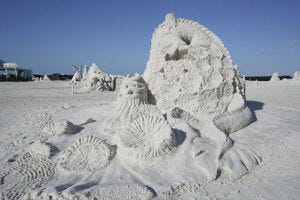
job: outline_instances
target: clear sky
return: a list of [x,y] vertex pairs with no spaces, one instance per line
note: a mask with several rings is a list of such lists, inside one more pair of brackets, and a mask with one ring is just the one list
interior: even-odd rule
[[97,0],[6,0],[0,0],[0,58],[8,62],[17,62],[20,67],[31,68],[34,73],[53,73],[58,72],[72,74],[72,64],[79,65],[97,63],[104,71],[115,74],[142,73],[148,59],[150,48],[150,42],[154,29],[161,23],[168,12],[175,12],[177,17],[192,19],[207,27],[220,37],[231,54],[234,63],[238,64],[241,74],[252,75],[269,75],[273,72],[278,72],[282,75],[289,75],[300,69],[300,0],[166,0],[109,0],[105,1]]

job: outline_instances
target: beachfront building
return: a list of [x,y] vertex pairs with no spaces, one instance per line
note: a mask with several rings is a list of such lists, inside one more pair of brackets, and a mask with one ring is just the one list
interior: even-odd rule
[[27,81],[32,79],[31,69],[25,69],[18,67],[19,66],[15,63],[7,63],[3,62],[1,67],[1,64],[0,67],[0,71],[4,71],[4,73],[7,77],[8,75],[8,74],[12,72],[19,80]]

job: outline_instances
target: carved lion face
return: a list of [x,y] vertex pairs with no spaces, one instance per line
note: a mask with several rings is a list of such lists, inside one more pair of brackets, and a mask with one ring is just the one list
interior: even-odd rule
[[136,75],[133,77],[127,77],[124,79],[122,84],[120,88],[119,95],[122,98],[136,99],[140,99],[143,102],[147,102],[147,89],[145,83],[143,79],[140,75]]

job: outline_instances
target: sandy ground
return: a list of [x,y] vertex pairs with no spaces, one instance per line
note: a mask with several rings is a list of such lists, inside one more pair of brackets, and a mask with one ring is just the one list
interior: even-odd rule
[[[285,81],[279,83],[257,82],[247,82],[247,93],[248,105],[253,111],[257,120],[249,126],[232,134],[234,140],[253,146],[259,151],[263,159],[262,163],[252,171],[238,180],[229,180],[221,178],[213,182],[196,185],[185,183],[174,183],[173,189],[158,195],[158,199],[162,198],[177,199],[299,199],[300,193],[300,173],[299,169],[300,163],[300,83],[292,83]],[[34,140],[48,121],[52,119],[66,119],[77,125],[83,124],[90,118],[99,122],[109,115],[114,106],[113,102],[116,98],[117,94],[113,92],[99,93],[72,94],[70,85],[64,82],[29,82],[27,83],[0,83],[0,168],[4,169],[8,161]],[[95,130],[92,124],[87,126],[86,131]],[[76,86],[75,92],[79,90]]]
[[[49,120],[58,112],[62,112],[70,107],[87,105],[91,106],[100,105],[114,101],[116,98],[117,94],[112,92],[104,93],[94,93],[72,94],[71,86],[67,83],[58,81],[59,82],[34,82],[14,83],[0,82],[0,134],[1,138],[0,143],[0,161],[2,166],[9,157],[18,152],[22,147],[27,146],[30,141],[38,134]],[[78,87],[75,86],[75,93],[78,92]]]

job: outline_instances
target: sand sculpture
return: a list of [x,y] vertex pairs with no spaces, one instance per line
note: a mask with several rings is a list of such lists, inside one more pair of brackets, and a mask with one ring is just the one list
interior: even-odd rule
[[87,76],[88,72],[88,68],[86,64],[84,67],[84,69],[82,75],[82,81],[86,81]]
[[185,19],[176,19],[173,13],[167,15],[165,21],[155,29],[153,34],[149,59],[145,70],[143,76],[148,85],[149,89],[153,95],[151,101],[157,105],[163,111],[167,111],[177,106],[187,111],[196,116],[215,114],[233,110],[236,103],[245,106],[245,102],[243,94],[243,86],[237,70],[233,66],[231,58],[227,50],[220,39],[213,33],[205,27],[196,22]]
[[49,77],[46,75],[44,75],[43,78],[42,78],[39,80],[46,81],[51,81]]
[[294,73],[293,80],[300,81],[300,71],[297,71]]
[[[25,173],[22,184],[30,185],[34,183],[44,186],[47,181],[43,176],[48,175],[51,180],[55,172],[56,178],[47,186],[55,192],[42,188],[28,187],[26,191],[21,191],[19,185],[9,187],[6,193],[2,193],[3,197],[18,196],[20,192],[35,190],[37,196],[61,199],[66,195],[70,199],[90,198],[119,199],[151,199],[157,192],[164,193],[162,187],[170,187],[175,183],[202,182],[214,180],[221,176],[236,179],[247,173],[261,162],[261,156],[252,148],[231,139],[230,134],[243,128],[253,122],[252,112],[246,105],[244,86],[239,76],[237,68],[233,66],[229,53],[219,38],[205,27],[193,21],[184,19],[176,19],[174,14],[168,14],[162,24],[158,26],[153,35],[150,56],[143,76],[137,74],[125,77],[121,84],[114,110],[107,120],[99,123],[99,129],[87,129],[81,132],[83,128],[65,120],[55,120],[46,125],[42,132],[45,136],[42,142],[35,143],[29,148],[27,158],[13,165],[17,170]],[[85,75],[85,87],[97,88],[97,82],[101,81],[106,75],[97,65],[93,64]],[[62,145],[57,154],[54,147],[48,144],[52,142]],[[41,171],[36,180],[31,174],[37,173],[36,166],[41,166]],[[75,142],[66,145],[63,139],[68,138],[73,139],[76,138]],[[98,134],[107,140],[103,140],[93,134]],[[199,185],[195,184],[193,188],[197,189]],[[61,179],[70,181],[62,183]],[[29,160],[36,159],[33,163]]]
[[86,89],[101,91],[113,91],[114,89],[114,83],[115,81],[113,77],[109,74],[105,73],[94,63],[92,63],[92,64],[88,71],[87,72],[87,67],[84,68],[83,77],[83,88]]
[[280,81],[279,75],[276,71],[274,74],[273,72],[271,79],[270,80],[271,82],[275,82]]
[[[250,124],[253,120],[251,111],[246,107],[243,84],[236,67],[232,63],[229,53],[219,38],[205,27],[194,21],[183,19],[175,19],[175,15],[171,13],[166,16],[164,22],[155,30],[153,35],[149,60],[143,76],[152,95],[149,101],[156,104],[163,111],[169,111],[176,107],[182,109],[181,113],[184,118],[189,118],[188,122],[196,127],[202,134],[211,139],[216,143],[215,156],[216,160],[220,161],[222,156],[229,148],[233,147],[233,143],[229,136],[229,134]],[[205,116],[213,118],[200,127],[201,123],[194,119]],[[257,155],[253,155],[256,165],[259,160]],[[242,166],[242,161],[235,161]]]
[[79,132],[82,128],[79,126],[77,126],[72,123],[68,121],[63,119],[58,119],[60,120],[54,120],[48,123],[43,129],[40,135],[40,138],[43,139],[47,139],[52,136],[64,134],[74,134]]
[[74,66],[73,69],[75,73],[74,74],[72,78],[71,83],[76,83],[81,81],[82,77],[81,72],[81,68]]
[[127,76],[123,81],[120,87],[120,90],[118,96],[116,109],[115,110],[111,117],[105,121],[106,127],[111,130],[120,129],[124,128],[128,123],[130,119],[130,115],[133,110],[138,106],[142,104],[147,104],[148,102],[148,94],[147,90],[146,85],[143,79],[139,74],[135,74],[135,76],[131,77]]
[[[107,122],[111,129],[126,128],[120,135],[122,153],[126,152],[131,155],[148,159],[156,155],[161,155],[164,150],[175,148],[176,138],[171,128],[160,113],[168,111],[167,118],[181,119],[199,133],[199,137],[206,137],[215,145],[214,149],[209,150],[209,159],[205,157],[207,165],[200,163],[211,179],[215,178],[219,169],[229,170],[233,177],[238,177],[254,167],[261,161],[258,154],[250,150],[238,151],[239,146],[235,145],[229,134],[243,128],[253,122],[252,112],[246,106],[245,100],[244,85],[235,66],[232,63],[229,53],[219,38],[206,28],[196,22],[190,20],[178,19],[172,13],[167,15],[165,21],[154,31],[149,60],[143,76],[144,80],[139,76],[125,79],[120,91],[115,112]],[[236,162],[235,169],[230,170],[223,158],[224,154],[229,159],[236,157],[235,153],[241,158],[231,162]],[[151,141],[165,141],[153,149]],[[245,162],[250,164],[245,168]],[[144,104],[157,104],[155,106]]]

